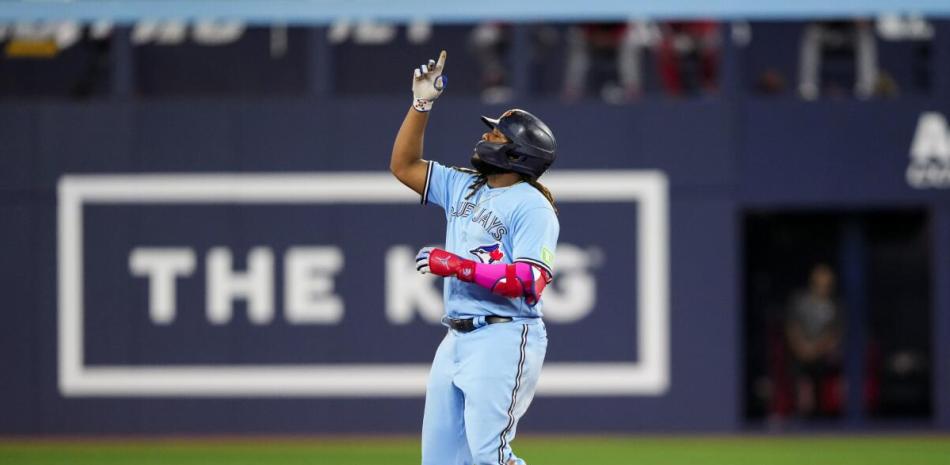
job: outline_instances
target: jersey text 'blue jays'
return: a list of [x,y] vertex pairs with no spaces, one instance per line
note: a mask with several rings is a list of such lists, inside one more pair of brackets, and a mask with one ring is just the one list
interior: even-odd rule
[[451,208],[451,214],[453,217],[470,218],[473,223],[479,224],[496,240],[501,240],[503,236],[507,233],[508,229],[502,222],[500,218],[487,208],[475,209],[479,207],[475,203],[468,201],[460,201],[457,206]]

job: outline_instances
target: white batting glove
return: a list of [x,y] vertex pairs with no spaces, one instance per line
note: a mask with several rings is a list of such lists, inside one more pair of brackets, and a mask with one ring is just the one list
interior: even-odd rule
[[416,268],[420,273],[425,274],[431,273],[429,261],[429,257],[434,247],[423,247],[418,253],[416,257]]
[[425,64],[414,70],[412,90],[414,95],[413,108],[421,112],[426,112],[430,111],[434,102],[442,93],[447,82],[447,77],[442,74],[446,58],[446,52],[442,50],[437,61],[431,59]]

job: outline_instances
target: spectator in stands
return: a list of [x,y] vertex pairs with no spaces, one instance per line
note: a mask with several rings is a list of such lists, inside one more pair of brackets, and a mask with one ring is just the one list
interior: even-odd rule
[[479,65],[481,97],[482,101],[489,104],[497,104],[507,102],[513,98],[515,91],[510,70],[516,67],[524,67],[528,75],[535,76],[538,71],[532,68],[543,62],[544,56],[550,53],[556,46],[558,33],[554,27],[547,25],[519,26],[526,29],[528,43],[526,52],[528,56],[520,58],[526,63],[511,64],[507,61],[512,49],[516,28],[513,24],[498,22],[485,22],[474,27],[469,36],[469,47]]
[[667,94],[676,96],[699,93],[700,91],[713,92],[717,89],[717,80],[720,44],[718,24],[712,21],[675,21],[662,24],[660,28],[661,32],[661,39],[658,50],[658,60],[661,79],[664,89]]
[[500,103],[510,100],[512,93],[504,60],[510,46],[510,26],[499,22],[486,22],[478,25],[473,28],[469,37],[469,41],[472,52],[480,65],[481,73],[480,77],[483,100],[489,103]]
[[586,94],[589,89],[597,89],[605,100],[616,103],[637,98],[642,92],[642,50],[652,43],[647,25],[643,24],[614,22],[612,23],[585,23],[571,27],[568,32],[566,69],[563,95],[568,100],[575,100]]
[[863,99],[871,97],[875,90],[878,78],[877,48],[871,23],[864,20],[854,20],[852,21],[824,21],[811,23],[806,26],[801,39],[799,65],[799,94],[806,100],[816,99],[822,91],[823,85],[821,77],[824,58],[835,56],[843,56],[854,60],[854,93],[856,97]]
[[810,273],[808,287],[793,294],[788,304],[785,329],[795,385],[797,410],[802,416],[825,415],[836,413],[841,403],[838,381],[841,369],[841,345],[843,329],[843,310],[835,291],[835,273],[829,265],[823,263],[814,266]]

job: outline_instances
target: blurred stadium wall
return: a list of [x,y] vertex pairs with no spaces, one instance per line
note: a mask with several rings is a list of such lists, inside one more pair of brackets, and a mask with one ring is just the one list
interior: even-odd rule
[[[780,425],[795,429],[903,427],[950,429],[950,9],[945,2],[904,2],[896,12],[885,2],[730,2],[715,7],[688,0],[647,7],[614,2],[497,4],[485,1],[434,11],[428,2],[347,3],[241,1],[220,11],[221,2],[5,2],[0,9],[0,250],[4,324],[0,325],[0,433],[415,432],[420,427],[425,374],[439,338],[440,288],[412,271],[416,247],[442,241],[442,216],[407,193],[386,171],[392,139],[409,104],[409,69],[445,48],[452,85],[436,106],[427,136],[425,157],[464,167],[482,128],[477,116],[520,106],[546,118],[560,140],[558,165],[545,178],[560,201],[562,229],[555,286],[546,295],[551,345],[537,400],[520,427],[525,431],[734,431]],[[785,305],[816,263],[830,263],[837,278],[843,334],[837,372],[821,380],[819,419],[799,417],[785,334]],[[562,92],[571,34],[577,20],[643,27],[643,84],[637,95],[618,98],[610,85],[569,97]],[[825,51],[821,95],[799,94],[803,34],[815,22],[851,23],[857,14],[872,25],[879,75],[872,94],[854,96],[855,47]],[[713,85],[670,92],[663,35],[699,18],[713,22],[716,70]],[[476,23],[504,19],[505,93],[487,93],[472,37]],[[683,82],[702,65],[678,55]]]

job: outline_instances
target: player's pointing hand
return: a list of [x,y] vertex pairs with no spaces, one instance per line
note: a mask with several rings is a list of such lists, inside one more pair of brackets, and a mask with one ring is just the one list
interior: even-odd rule
[[414,97],[413,107],[418,111],[425,112],[431,110],[433,103],[439,97],[443,91],[447,82],[447,77],[443,74],[447,53],[443,50],[438,57],[438,61],[430,59],[428,62],[415,69],[413,73],[413,82],[412,89]]

